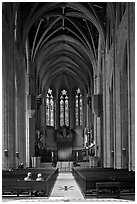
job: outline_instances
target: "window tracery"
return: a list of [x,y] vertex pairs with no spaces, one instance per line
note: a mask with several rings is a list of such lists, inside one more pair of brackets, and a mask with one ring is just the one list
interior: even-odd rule
[[52,88],[51,90],[49,87],[48,92],[46,98],[46,125],[53,126],[54,126],[54,100]]
[[60,126],[67,125],[65,126],[69,126],[69,98],[68,93],[64,88],[61,92],[60,97]]
[[74,122],[76,122],[76,126],[79,126],[83,124],[83,104],[82,95],[80,90],[79,87],[76,91],[75,98],[75,117],[76,121]]

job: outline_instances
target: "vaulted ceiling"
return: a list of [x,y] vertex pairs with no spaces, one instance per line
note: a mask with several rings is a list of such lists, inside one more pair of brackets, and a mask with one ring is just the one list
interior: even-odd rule
[[39,84],[42,90],[46,87],[53,85],[57,88],[65,88],[72,87],[72,89],[78,87],[84,88],[87,90],[91,87],[93,75],[97,67],[98,53],[98,46],[99,34],[104,43],[105,20],[106,10],[106,3],[88,2],[83,3],[71,2],[67,2],[63,3],[59,2],[31,2],[25,2],[20,4],[21,19],[23,32],[23,41],[29,40],[30,57],[32,69],[36,69],[36,73]]

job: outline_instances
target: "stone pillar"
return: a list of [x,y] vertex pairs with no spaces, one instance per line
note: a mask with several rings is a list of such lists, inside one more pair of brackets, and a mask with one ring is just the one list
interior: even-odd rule
[[[91,97],[91,93],[90,93],[88,94],[87,95],[87,127],[89,130],[90,131],[91,131],[92,123],[92,115],[91,117],[92,111],[92,104]],[[91,138],[91,137],[90,136],[90,138]]]
[[19,155],[18,155],[19,153],[19,138],[20,128],[19,121],[20,123],[20,118],[19,111],[20,113],[19,106],[19,99],[18,101],[19,95],[18,97],[17,83],[16,74],[15,76],[15,97],[14,95],[15,99],[15,150],[16,156],[15,154],[16,158],[16,167],[18,167],[19,163],[19,159],[18,161]]
[[121,168],[122,163],[121,154],[121,116],[120,99],[120,73],[118,64],[116,64],[115,71],[115,125],[116,129],[114,130],[116,131],[115,134],[115,149],[114,153],[115,159],[115,168]]
[[19,113],[20,121],[19,128],[20,126],[19,131],[19,163],[23,162],[23,164],[25,164],[26,156],[25,147],[26,141],[25,143],[26,139],[25,136],[26,126],[25,115],[26,117],[25,108],[25,80],[25,65],[23,65],[23,59],[22,62],[20,77],[23,75],[23,79],[21,81],[20,79],[20,84],[21,90],[19,92],[20,97],[19,104]]
[[87,102],[87,95],[88,94],[84,93],[83,100],[83,126],[86,127],[87,127],[87,119],[86,116],[87,118],[86,112],[87,114],[87,104],[86,106]]
[[8,96],[9,94],[8,100],[9,98],[8,103],[8,111],[7,109],[8,113],[8,167],[13,168],[11,167],[15,168],[15,115],[13,114],[15,114],[14,110],[15,112],[14,106],[15,108],[14,99],[15,99],[14,96],[14,76],[13,71],[10,72],[13,74],[11,74],[13,78],[11,79],[9,79],[8,88]]
[[102,158],[103,162],[103,167],[107,167],[107,152],[106,154],[107,150],[106,152],[107,147],[106,142],[107,138],[106,137],[106,128],[107,130],[106,125],[106,104],[107,106],[106,99],[106,71],[105,67],[106,69],[105,58],[105,51],[104,49],[102,60],[102,87],[103,103],[103,118],[102,116],[103,124],[103,135],[102,133],[103,139],[103,143],[102,141],[103,149],[102,154],[103,154]]
[[[110,145],[110,111],[110,99],[109,84],[107,84],[107,69],[106,69],[108,65],[106,60],[105,62],[105,55],[107,51],[107,50],[103,49],[101,50],[102,62],[102,89],[103,105],[103,115],[100,122],[101,122],[100,127],[101,125],[101,130],[100,132],[102,133],[100,139],[101,137],[102,154],[101,152],[102,156],[103,166],[106,167],[110,167],[111,154]],[[106,47],[107,49],[107,44]],[[106,64],[104,63],[106,62]],[[100,88],[101,90],[101,87]]]
[[119,77],[120,75],[117,70],[116,79],[116,85],[115,83],[116,87],[116,152],[115,150],[116,156],[116,168],[121,168],[121,122],[120,107],[120,77]]
[[26,88],[26,94],[25,92],[26,98],[26,165],[25,163],[26,167],[29,167],[30,165],[30,154],[29,147],[30,143],[29,134],[29,119],[28,106],[28,102],[29,88],[29,74],[26,74],[25,82]]
[[87,96],[87,100],[86,113],[87,119],[86,117],[87,125],[86,125],[88,129],[89,125],[89,111],[88,98],[88,93]]
[[[97,117],[96,121],[97,127],[97,134],[96,132],[97,142],[96,144],[97,148],[97,154],[99,165],[100,166],[102,166],[103,162],[102,160],[103,156],[102,155],[103,151],[102,140],[102,134],[103,136],[102,129],[103,131],[102,124],[102,115],[98,116],[100,117]],[[101,76],[102,56],[102,41],[101,36],[99,33],[98,48],[98,60],[97,69],[96,84],[96,94],[99,95],[102,93],[102,85],[101,87],[102,83],[101,80],[102,80]],[[99,109],[102,107],[98,107]],[[102,110],[101,111],[102,113]]]
[[[43,138],[43,143],[45,146],[45,116],[46,118],[45,113],[45,94],[42,95],[42,100],[41,111],[41,115],[42,127],[41,127]],[[54,110],[54,107],[53,108]]]
[[[101,137],[102,137],[101,130],[101,116],[99,117],[97,117],[97,144],[96,142],[97,148],[97,154],[99,162],[99,165],[101,165],[102,161],[102,157],[101,152],[102,154],[101,148],[102,150]],[[102,75],[98,74],[96,80],[96,85],[97,87],[96,94],[100,94],[101,90],[101,76]]]
[[75,100],[74,93],[75,92],[71,91],[69,97],[70,95],[69,100],[69,110],[70,110],[69,114],[70,124],[70,128],[74,128],[75,124]]
[[[31,156],[34,156],[35,152],[35,114],[35,108],[34,102],[36,99],[36,97],[33,97],[36,95],[35,84],[35,79],[33,76],[33,72],[31,68],[30,70],[30,59],[29,50],[29,46],[26,40],[26,52],[27,66],[26,70],[27,68],[25,79],[25,86],[26,110],[26,167],[30,167],[31,165]],[[31,69],[31,73],[30,71]]]
[[[97,117],[94,111],[94,134],[95,146],[95,157],[97,157]],[[95,74],[94,79],[94,96],[97,92],[97,88],[96,81],[97,77]],[[94,110],[94,108],[92,109]]]
[[127,55],[128,61],[127,59],[128,65],[127,63],[128,81],[128,121],[129,119],[128,128],[128,169],[131,170],[135,170],[135,57],[135,20],[135,4],[134,2],[132,3],[128,3],[128,29],[127,48]]
[[14,109],[15,113],[15,151],[15,155],[16,167],[18,167],[20,162],[24,162],[23,158],[24,156],[23,151],[24,153],[24,134],[25,130],[24,123],[25,118],[24,105],[24,85],[26,85],[22,83],[24,83],[24,77],[21,76],[24,76],[24,70],[23,63],[21,67],[19,65],[21,60],[19,58],[17,54],[17,49],[16,51],[15,69],[14,67],[15,71],[14,76],[15,77],[14,81],[15,87],[14,95],[15,101]]
[[55,124],[56,122],[55,129],[58,129],[60,125],[60,105],[59,92],[57,88],[56,90],[56,103],[55,101],[56,105],[56,110],[55,111],[56,113]]
[[110,130],[110,96],[109,87],[106,82],[106,122],[105,120],[106,126],[106,132],[105,139],[104,144],[105,142],[105,147],[106,163],[106,167],[110,167],[110,159],[111,153],[110,146],[111,148],[110,143],[110,133],[111,135]]
[[[14,48],[13,34],[13,30],[11,27],[11,30],[5,29],[4,28],[3,35],[3,56],[4,54],[3,60],[4,58],[3,64],[5,71],[4,75],[5,75],[4,79],[5,91],[4,103],[5,115],[6,118],[4,120],[5,123],[4,128],[4,133],[3,137],[4,141],[4,151],[3,149],[4,157],[4,168],[8,169],[9,168],[14,168],[16,167],[15,162],[15,108],[15,101],[14,92],[15,88],[14,79],[14,53],[15,55]],[[7,33],[4,32],[7,31]]]
[[[2,143],[2,147],[3,163],[2,168],[4,169],[8,169],[8,151],[7,153],[8,149],[8,100],[9,102],[8,97],[9,97],[8,94],[8,84],[7,86],[8,82],[7,77],[6,67],[4,63],[3,64],[3,78],[2,76],[3,82],[3,88],[2,97],[3,95],[2,100],[2,117],[3,115],[2,121],[3,129],[2,133],[3,133]],[[4,62],[4,58],[2,61]]]

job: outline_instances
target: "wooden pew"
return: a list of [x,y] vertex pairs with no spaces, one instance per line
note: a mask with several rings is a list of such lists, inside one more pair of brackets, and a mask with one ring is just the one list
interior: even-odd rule
[[[32,192],[43,191],[47,197],[49,195],[53,187],[55,182],[58,175],[58,169],[56,168],[55,167],[53,172],[53,168],[50,172],[50,170],[47,172],[42,172],[44,178],[44,181],[23,181],[24,177],[26,177],[26,174],[28,171],[29,170],[16,173],[18,172],[7,172],[6,171],[6,175],[3,172],[3,174],[2,185],[2,190],[3,194],[6,192],[12,192],[17,194],[17,196],[23,192]],[[42,173],[41,172],[39,169],[32,171],[31,169],[31,171],[33,175],[35,171],[35,180],[38,172]],[[8,175],[7,179],[6,177],[7,174]],[[22,178],[23,176],[23,180]]]
[[95,171],[95,169],[85,168],[85,170],[83,169],[77,168],[73,168],[72,171],[74,177],[76,181],[80,187],[83,194],[85,196],[92,190],[94,191],[96,188],[96,183],[111,182],[120,182],[120,190],[126,190],[124,189],[132,190],[132,188],[134,192],[135,186],[135,172],[130,172],[126,170],[116,169],[118,170],[112,169],[114,170],[110,169],[111,170],[102,168],[102,171],[100,167],[99,169]]
[[108,189],[106,190],[111,190],[111,194],[113,189],[114,193],[115,191],[117,195],[117,198],[120,198],[120,182],[98,182],[100,183],[96,183],[96,197],[99,198],[100,188],[102,190],[106,189],[104,190]]
[[38,168],[39,169],[30,168],[28,169],[16,170],[12,171],[8,171],[2,172],[2,179],[9,179],[18,180],[22,180],[26,177],[28,172],[31,172],[32,174],[32,179],[35,180],[36,180],[37,176],[38,173],[42,173],[42,175],[44,178],[45,180],[47,177],[48,176],[56,170],[57,168],[46,169],[42,168],[44,169]]
[[5,190],[6,192],[10,191],[8,192],[15,192],[17,195],[18,196],[24,192],[27,192],[28,194],[31,193],[30,195],[32,195],[33,192],[42,191],[44,191],[45,195],[48,195],[47,188],[47,181],[17,181],[13,182],[8,181],[4,182],[4,183],[2,187],[3,191]]

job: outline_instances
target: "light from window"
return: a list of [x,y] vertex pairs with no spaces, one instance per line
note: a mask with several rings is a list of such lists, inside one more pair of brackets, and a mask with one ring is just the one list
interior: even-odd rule
[[52,91],[49,87],[48,92],[46,98],[46,125],[53,126],[54,126],[54,100]]
[[67,125],[65,126],[69,126],[69,100],[67,91],[65,89],[61,91],[60,98],[60,126]]
[[76,126],[79,126],[83,124],[83,104],[82,95],[80,90],[79,87],[76,91],[75,98],[75,112]]

